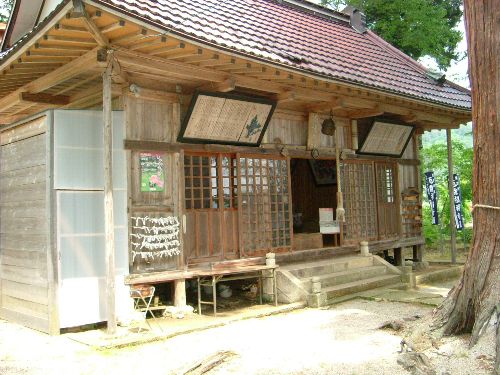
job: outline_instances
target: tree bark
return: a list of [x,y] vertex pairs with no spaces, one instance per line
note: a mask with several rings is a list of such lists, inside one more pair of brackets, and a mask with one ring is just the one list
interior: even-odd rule
[[[470,345],[474,345],[486,324],[500,315],[500,156],[500,125],[498,112],[500,105],[500,10],[497,0],[486,0],[480,1],[464,0],[464,8],[469,56],[469,70],[472,92],[472,116],[474,136],[474,162],[473,185],[474,197],[473,202],[474,238],[461,280],[437,310],[434,318],[437,327],[443,327],[446,334],[472,333]],[[499,373],[500,351],[499,322],[496,318],[497,329],[495,373]]]
[[[474,233],[472,246],[460,281],[436,312],[434,319],[437,327],[444,327],[444,334],[472,333],[470,345],[474,345],[486,324],[496,317],[500,309],[500,127],[499,119],[500,103],[500,8],[497,0],[486,0],[480,1],[464,0],[464,9],[469,57],[469,70],[472,92],[472,108],[474,140],[473,207]],[[495,373],[499,373],[500,363],[500,345],[499,328],[500,322],[496,319],[497,329]]]

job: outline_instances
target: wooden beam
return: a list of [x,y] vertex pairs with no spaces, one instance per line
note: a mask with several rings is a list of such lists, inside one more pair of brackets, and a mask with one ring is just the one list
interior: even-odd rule
[[107,334],[115,335],[117,327],[116,317],[115,284],[115,241],[114,234],[113,195],[113,182],[112,178],[113,172],[113,166],[112,159],[113,147],[112,98],[112,76],[113,64],[108,64],[103,76],[103,123],[104,130],[103,134],[104,156],[104,211],[105,233],[105,253],[106,275],[106,300]]
[[46,45],[38,43],[34,43],[35,50],[27,51],[26,55],[33,55],[40,54],[43,52],[47,53],[51,53],[57,56],[63,55],[67,52],[68,53],[74,53],[79,52],[83,53],[92,50],[93,47],[89,46],[71,46],[55,45],[57,46],[51,45]]
[[61,95],[65,93],[83,86],[97,79],[98,75],[91,75],[91,76],[87,78],[82,80],[78,80],[78,82],[72,84],[58,92],[58,95]]
[[320,103],[319,104],[311,105],[307,107],[308,111],[313,112],[326,112],[333,111],[335,110],[344,108],[344,104],[342,100],[336,96],[332,96],[329,101]]
[[58,23],[58,24],[55,25],[55,30],[63,31],[67,32],[76,33],[81,33],[87,35],[89,34],[89,32],[86,28],[71,26],[66,25]]
[[142,29],[125,35],[123,35],[109,40],[112,45],[115,44],[119,44],[134,41],[147,35],[147,33],[148,33],[146,29]]
[[69,104],[69,96],[57,95],[53,95],[42,93],[33,94],[28,92],[21,92],[21,101],[41,104],[60,105],[65,105]]
[[99,46],[104,47],[109,45],[109,39],[103,34],[102,34],[100,30],[93,20],[86,15],[86,16],[80,18],[84,24],[84,25],[88,30],[91,34]]
[[417,121],[418,121],[418,116],[414,114],[416,113],[411,112],[407,115],[402,115],[401,118],[404,122],[409,123],[413,123]]
[[236,87],[235,80],[231,78],[219,83],[209,83],[198,88],[200,90],[219,92],[228,92],[233,91]]
[[173,51],[176,51],[181,50],[185,48],[185,44],[181,42],[171,46],[167,46],[152,50],[153,51],[148,51],[148,54],[153,56],[158,55],[170,53]]
[[106,34],[110,32],[114,31],[125,26],[126,22],[124,20],[120,20],[120,21],[112,23],[102,28],[101,31],[102,34]]
[[140,40],[138,44],[133,44],[127,47],[130,51],[141,50],[139,49],[157,46],[164,46],[167,41],[167,37],[163,36],[159,37],[161,38],[156,38],[152,36],[151,37]]
[[132,52],[120,49],[115,52],[116,57],[126,71],[128,66],[148,73],[167,75],[171,77],[194,79],[217,82],[222,82],[229,78],[227,74],[179,62],[153,57],[136,52]]
[[91,38],[79,38],[62,36],[52,35],[44,35],[43,38],[44,41],[54,42],[61,43],[68,43],[84,45],[93,46],[97,43],[96,42],[95,40]]
[[384,112],[377,108],[373,108],[375,109],[360,109],[353,111],[348,111],[346,115],[346,117],[347,117],[351,119],[357,119],[371,117],[378,116],[384,114]]
[[167,91],[154,90],[143,88],[135,84],[131,84],[126,91],[127,95],[149,100],[164,102],[173,103],[179,103],[179,95],[175,93],[165,92]]
[[0,112],[3,112],[9,108],[20,103],[20,93],[23,92],[38,93],[63,82],[73,77],[83,73],[97,66],[96,56],[98,48],[95,49],[59,68],[27,84],[10,94],[0,99]]
[[277,94],[274,95],[274,101],[275,99],[278,103],[278,104],[292,101],[296,100],[296,96],[294,91],[284,91],[283,93]]

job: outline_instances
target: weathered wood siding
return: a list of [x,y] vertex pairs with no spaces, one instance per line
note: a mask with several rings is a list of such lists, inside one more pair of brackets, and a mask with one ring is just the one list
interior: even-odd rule
[[[182,225],[182,216],[180,208],[180,202],[181,196],[179,188],[183,179],[181,169],[181,153],[169,152],[161,152],[164,166],[165,187],[163,192],[142,192],[140,182],[141,173],[140,160],[141,151],[147,152],[152,150],[133,150],[128,152],[127,160],[129,177],[128,190],[129,228],[129,233],[133,234],[132,223],[132,217],[176,217]],[[180,107],[179,103],[156,101],[126,95],[125,99],[126,133],[127,140],[153,141],[175,143],[180,127]],[[130,246],[129,259],[130,273],[137,273],[179,269],[183,263],[183,255],[163,257],[152,261],[147,261],[136,256],[134,260]],[[181,252],[182,250],[182,237],[181,239]]]
[[47,179],[48,157],[47,126],[45,117],[4,132],[1,136],[0,173],[0,315],[4,318],[45,332],[49,332],[49,285],[47,264],[49,247],[49,221],[47,195],[48,183]]
[[304,146],[307,144],[307,136],[308,132],[307,125],[307,116],[304,114],[299,112],[283,111],[275,111],[270,122],[262,143],[280,143],[285,145]]

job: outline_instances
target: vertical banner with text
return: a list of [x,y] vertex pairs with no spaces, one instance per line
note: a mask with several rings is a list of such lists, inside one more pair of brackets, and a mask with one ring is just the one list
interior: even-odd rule
[[458,174],[453,174],[453,198],[455,217],[455,225],[457,230],[461,230],[464,229],[464,224],[462,206],[462,197],[461,193],[460,180]]
[[432,218],[432,224],[435,225],[439,224],[438,212],[437,201],[437,196],[436,183],[434,174],[431,170],[430,172],[425,172],[425,181],[427,197],[431,206]]

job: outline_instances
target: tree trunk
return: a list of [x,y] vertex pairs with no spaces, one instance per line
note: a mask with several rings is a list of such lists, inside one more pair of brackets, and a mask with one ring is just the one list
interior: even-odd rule
[[[437,326],[444,327],[444,334],[455,334],[471,332],[471,345],[475,344],[482,330],[492,317],[500,316],[500,127],[499,119],[500,99],[500,7],[497,0],[485,0],[481,1],[464,0],[464,7],[469,57],[469,71],[472,90],[474,147],[473,200],[474,239],[461,280],[436,312],[435,319]],[[494,370],[499,374],[500,362],[500,348],[499,323],[497,319],[496,361]]]

